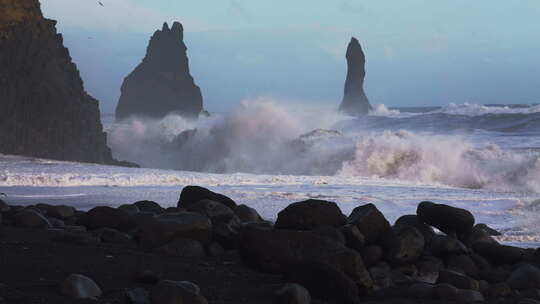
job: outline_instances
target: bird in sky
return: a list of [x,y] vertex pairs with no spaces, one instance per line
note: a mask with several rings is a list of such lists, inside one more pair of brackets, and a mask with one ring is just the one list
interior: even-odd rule
[[103,7],[104,7],[104,4],[100,1],[98,1],[99,5]]

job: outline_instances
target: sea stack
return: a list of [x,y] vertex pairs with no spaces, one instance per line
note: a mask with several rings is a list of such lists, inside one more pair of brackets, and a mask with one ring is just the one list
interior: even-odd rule
[[339,108],[340,111],[349,115],[357,116],[366,115],[372,108],[364,91],[365,65],[365,56],[361,46],[356,38],[352,37],[347,49],[346,56],[348,69],[344,92],[344,96]]
[[196,118],[203,110],[203,101],[200,88],[194,82],[193,78],[190,74],[187,55],[187,48],[183,41],[183,26],[178,22],[174,22],[171,28],[165,22],[161,30],[157,30],[151,38],[148,46],[146,55],[140,64],[124,80],[121,90],[121,96],[116,111],[116,119],[119,120],[134,116],[154,118],[161,118],[170,113],[175,113],[190,118]]
[[111,164],[116,164],[106,143],[106,137],[100,119],[99,102],[85,92],[80,75],[67,50],[63,45],[63,36],[56,31],[56,21],[43,18],[38,0],[0,0],[0,153],[22,155],[61,160]]

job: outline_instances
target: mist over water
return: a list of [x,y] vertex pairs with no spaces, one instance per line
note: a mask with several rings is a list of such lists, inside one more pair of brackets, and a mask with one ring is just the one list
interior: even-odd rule
[[[230,112],[217,114],[194,121],[188,121],[176,115],[170,115],[160,120],[149,120],[134,118],[108,126],[109,144],[117,158],[136,162],[146,167],[216,173],[244,173],[331,176],[355,176],[427,184],[436,184],[476,189],[483,188],[501,191],[521,191],[540,192],[540,163],[537,143],[540,134],[533,134],[540,119],[540,106],[518,108],[481,106],[472,104],[452,105],[427,112],[412,113],[388,108],[383,105],[376,106],[374,113],[364,118],[351,118],[326,109],[310,109],[300,106],[283,105],[269,99],[261,98],[253,101],[246,101]],[[527,134],[530,146],[523,146],[521,134]]]

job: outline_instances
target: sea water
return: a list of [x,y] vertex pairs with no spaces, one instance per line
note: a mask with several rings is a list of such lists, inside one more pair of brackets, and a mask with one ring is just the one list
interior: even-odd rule
[[347,117],[330,110],[287,106],[266,99],[243,103],[229,113],[217,113],[197,121],[187,121],[173,114],[161,120],[133,119],[117,123],[107,114],[103,119],[115,157],[139,163],[143,168],[128,168],[47,160],[18,156],[0,155],[0,192],[5,192],[8,203],[25,205],[38,203],[69,204],[85,210],[97,205],[116,206],[141,200],[153,200],[164,206],[176,206],[182,186],[200,185],[229,196],[238,202],[256,208],[265,219],[275,220],[278,212],[290,203],[310,198],[335,201],[346,215],[359,204],[374,203],[392,223],[403,214],[414,214],[419,201],[428,200],[468,209],[474,214],[478,223],[485,223],[504,233],[500,241],[535,247],[540,241],[539,211],[540,203],[540,105],[489,106],[472,104],[453,104],[443,107],[389,109],[381,104],[367,117],[359,118]]

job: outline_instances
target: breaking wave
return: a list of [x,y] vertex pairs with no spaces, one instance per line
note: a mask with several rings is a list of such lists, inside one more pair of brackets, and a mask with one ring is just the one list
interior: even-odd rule
[[[389,125],[388,120],[396,121],[404,118],[388,118],[400,115],[399,111],[387,109],[384,105],[376,107],[374,115],[361,119],[346,117],[331,111],[285,107],[265,98],[251,102],[244,102],[233,111],[201,119],[196,122],[189,122],[176,115],[171,115],[161,120],[147,120],[134,118],[109,127],[109,143],[118,158],[136,162],[146,167],[216,173],[250,173],[257,174],[361,177],[471,188],[485,188],[504,191],[525,191],[540,192],[540,163],[538,151],[530,150],[519,151],[503,149],[493,144],[481,146],[467,138],[453,134],[440,135],[408,130],[384,131],[369,127],[365,122],[378,121],[382,126]],[[430,114],[405,118],[407,122],[429,119]]]

